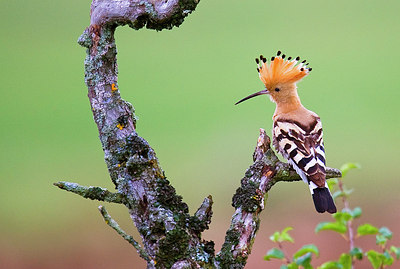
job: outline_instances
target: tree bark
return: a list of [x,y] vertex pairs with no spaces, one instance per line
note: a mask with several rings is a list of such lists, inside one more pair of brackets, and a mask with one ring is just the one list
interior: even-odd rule
[[[250,253],[253,242],[260,223],[259,214],[263,208],[264,196],[276,182],[301,180],[288,164],[280,163],[270,148],[270,140],[262,129],[254,155],[254,164],[247,170],[239,188],[233,198],[233,205],[236,209],[226,236],[225,242],[220,252],[215,256],[214,242],[202,240],[201,233],[208,228],[212,214],[212,196],[207,197],[194,215],[189,216],[188,207],[170,184],[159,164],[156,154],[147,141],[137,134],[135,112],[133,106],[121,98],[117,78],[117,51],[114,38],[114,32],[117,26],[126,24],[135,29],[145,27],[156,30],[169,29],[182,23],[185,17],[195,9],[198,0],[93,0],[91,8],[91,23],[78,40],[79,44],[87,48],[87,55],[85,61],[85,79],[94,120],[97,125],[100,139],[105,155],[105,161],[112,181],[117,191],[113,193],[99,187],[84,187],[75,183],[63,182],[54,183],[58,188],[73,192],[87,198],[123,204],[128,208],[130,216],[138,230],[143,243],[143,247],[123,231],[103,207],[98,208],[107,223],[137,249],[139,255],[147,261],[147,268],[243,268]],[[335,169],[328,169],[328,177],[340,177],[340,172]]]

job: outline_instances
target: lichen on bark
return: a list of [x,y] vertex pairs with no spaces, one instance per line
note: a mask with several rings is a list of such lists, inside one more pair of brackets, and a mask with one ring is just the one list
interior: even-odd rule
[[[93,0],[91,8],[91,24],[78,39],[78,43],[86,48],[87,54],[85,61],[85,79],[88,89],[88,95],[94,120],[97,126],[106,164],[112,181],[115,185],[116,193],[97,187],[85,187],[75,183],[63,182],[54,183],[60,188],[90,199],[123,204],[127,207],[131,218],[138,230],[142,240],[143,247],[123,231],[102,206],[99,209],[107,224],[137,249],[138,253],[148,262],[148,268],[243,268],[250,253],[260,222],[260,213],[264,208],[264,196],[276,182],[301,180],[299,176],[286,164],[280,163],[270,147],[270,140],[262,128],[253,157],[254,163],[246,172],[232,201],[235,211],[221,251],[215,255],[214,242],[202,240],[202,231],[208,229],[212,215],[212,196],[207,196],[194,215],[189,214],[188,206],[182,200],[168,180],[159,163],[155,152],[148,142],[137,134],[135,110],[132,105],[121,98],[118,86],[117,50],[114,38],[115,28],[124,24],[136,29],[144,27],[157,30],[168,29],[181,24],[186,16],[196,8],[199,0]],[[327,169],[327,176],[340,176],[340,172],[333,169]]]

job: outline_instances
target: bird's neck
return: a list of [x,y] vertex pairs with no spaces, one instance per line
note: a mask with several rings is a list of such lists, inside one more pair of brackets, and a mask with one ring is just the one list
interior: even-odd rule
[[302,108],[303,108],[300,99],[297,94],[295,95],[293,95],[289,96],[283,100],[280,100],[280,101],[276,103],[276,109],[274,115],[274,117],[279,115],[282,114],[286,114],[294,112]]
[[318,117],[318,115],[311,111],[306,109],[301,103],[299,98],[297,97],[290,98],[289,102],[281,102],[277,103],[276,109],[273,118],[274,121],[283,120],[283,121],[288,120],[297,122],[301,123],[305,126],[311,126],[315,121]]

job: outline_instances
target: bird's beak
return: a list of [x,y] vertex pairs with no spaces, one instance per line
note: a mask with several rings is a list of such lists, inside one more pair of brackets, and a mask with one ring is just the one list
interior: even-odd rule
[[258,92],[257,92],[246,97],[242,99],[236,103],[234,104],[236,105],[244,101],[257,96],[265,94],[269,94],[269,91],[266,89],[263,90]]

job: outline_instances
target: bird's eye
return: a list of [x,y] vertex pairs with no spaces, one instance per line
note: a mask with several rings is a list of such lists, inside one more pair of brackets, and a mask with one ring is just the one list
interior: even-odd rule
[[275,88],[275,91],[278,92],[281,90],[279,88]]

